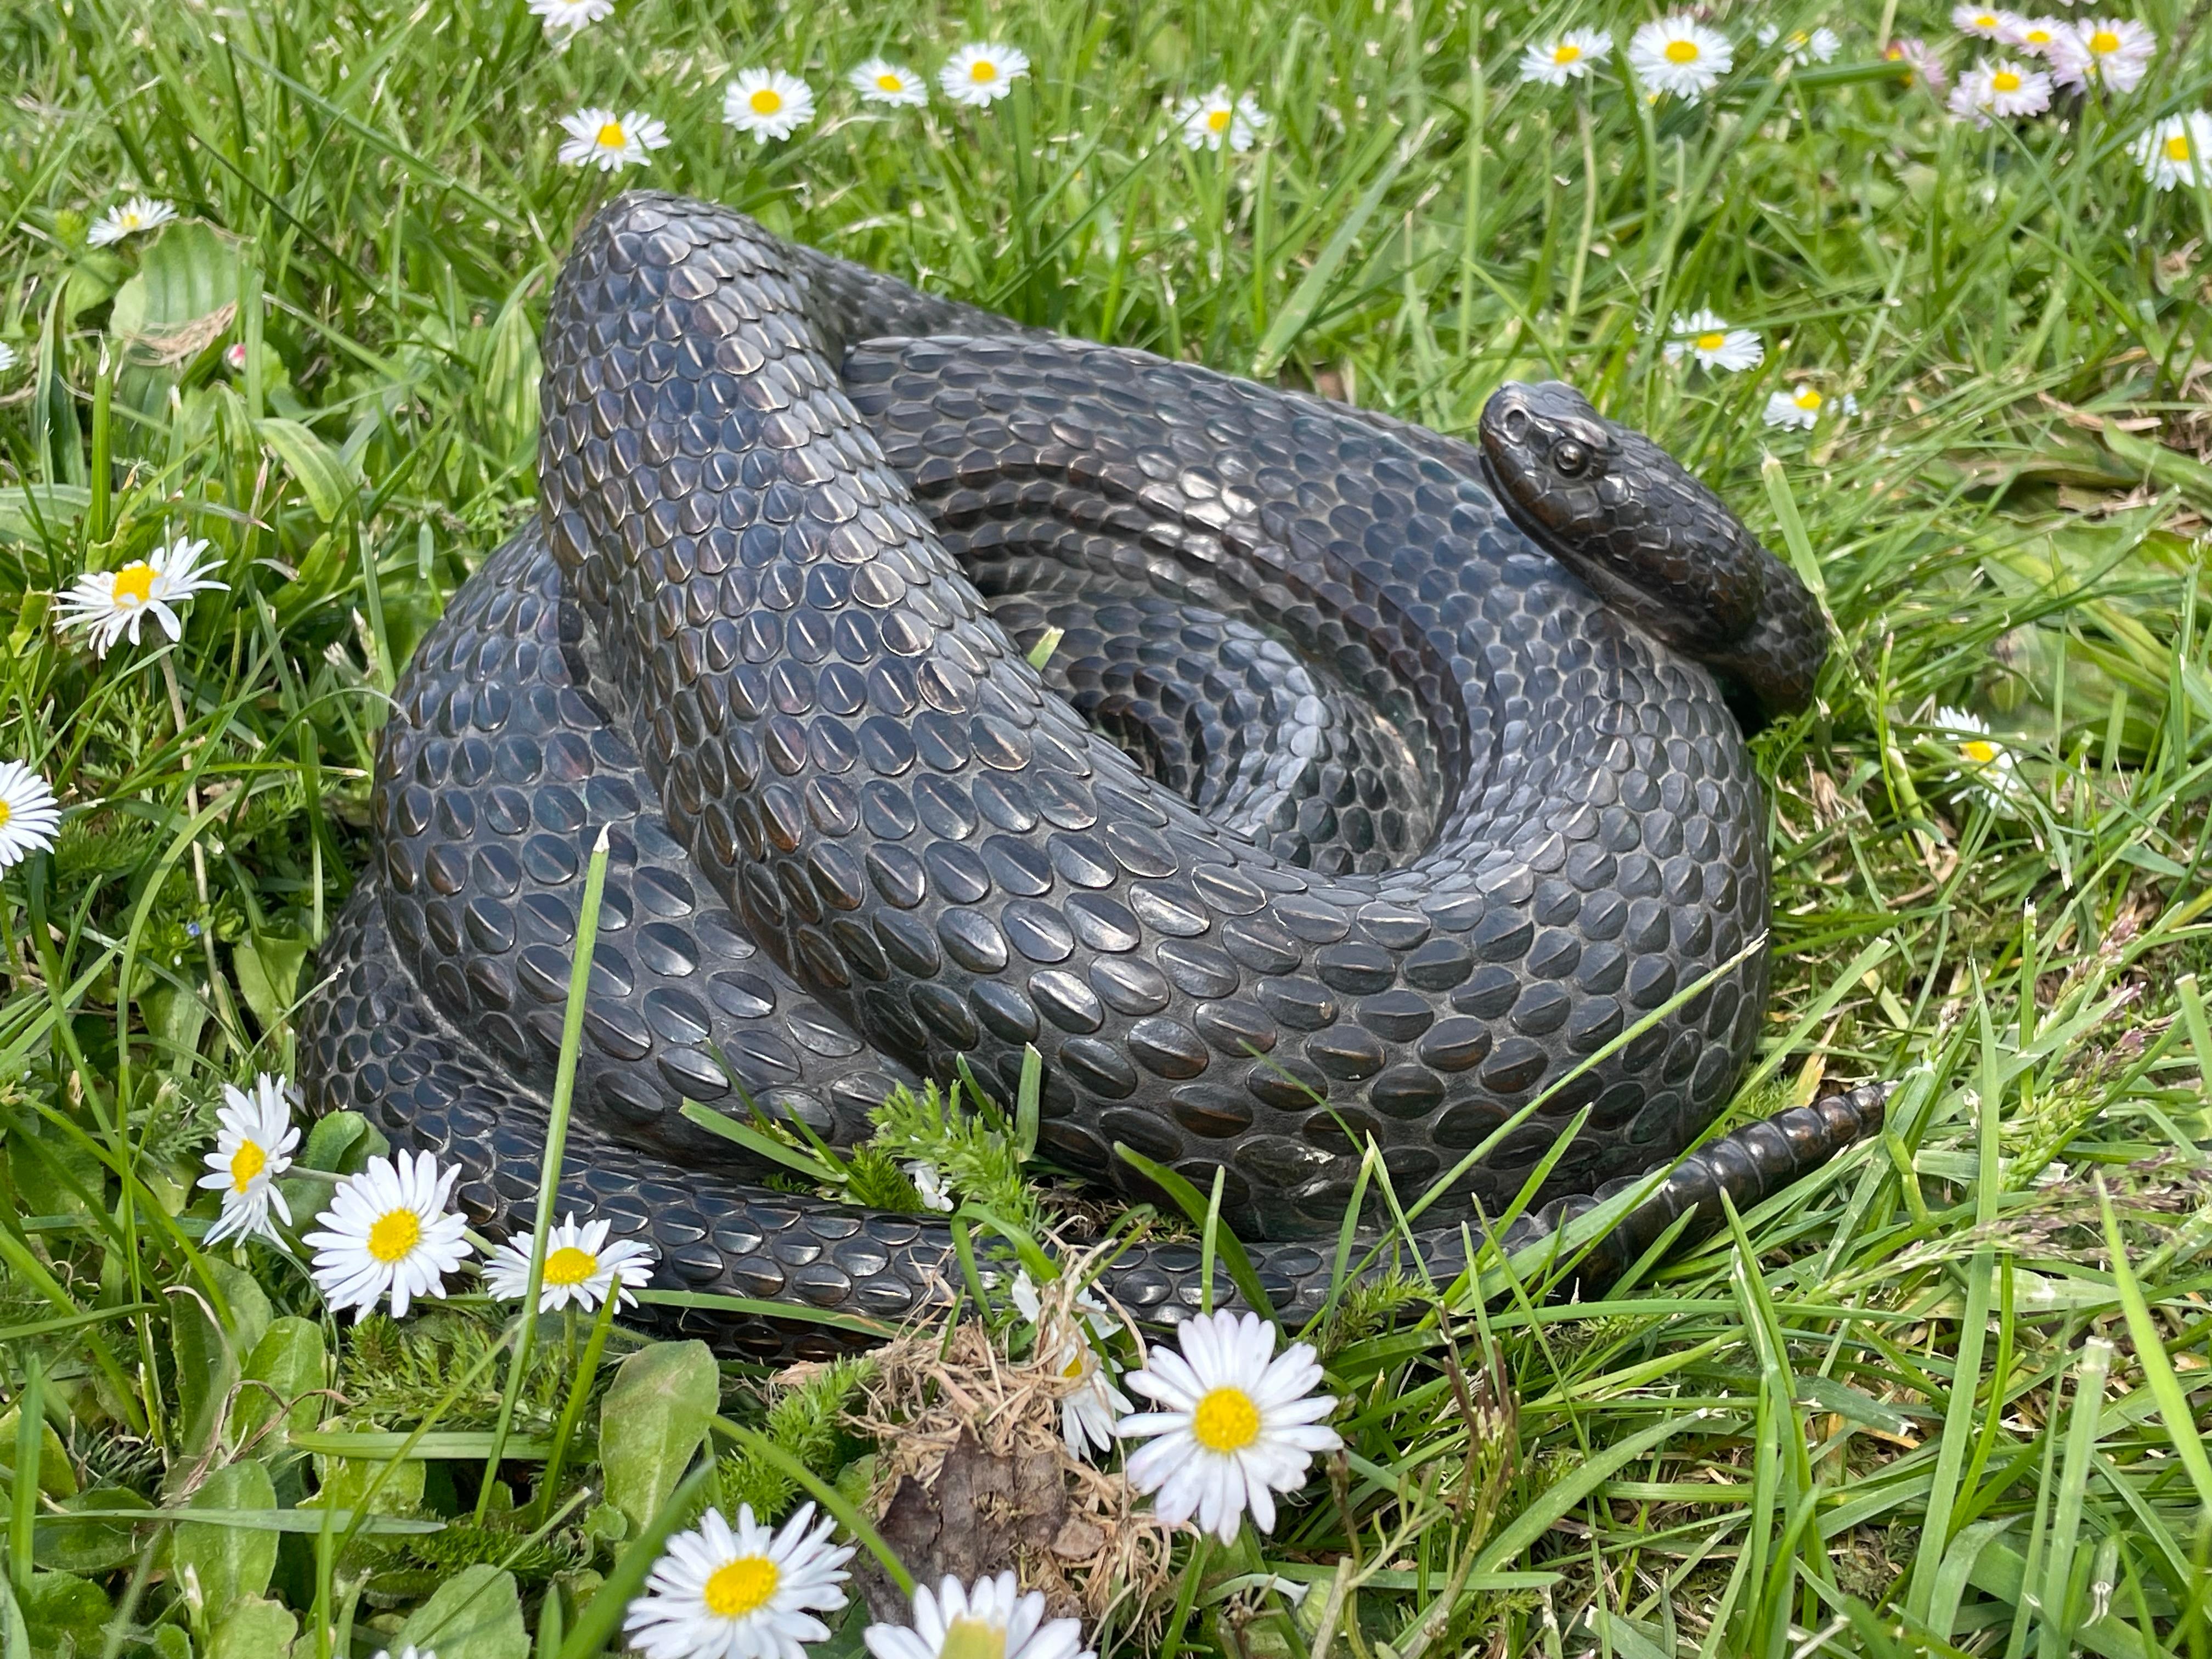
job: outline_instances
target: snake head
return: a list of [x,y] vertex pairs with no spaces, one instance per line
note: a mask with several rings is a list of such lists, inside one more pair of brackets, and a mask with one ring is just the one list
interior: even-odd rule
[[1600,527],[1611,492],[1603,487],[1620,458],[1618,429],[1604,420],[1581,393],[1561,381],[1510,383],[1499,388],[1486,403],[1480,421],[1480,439],[1494,482],[1516,518],[1530,520],[1556,538],[1572,538]]

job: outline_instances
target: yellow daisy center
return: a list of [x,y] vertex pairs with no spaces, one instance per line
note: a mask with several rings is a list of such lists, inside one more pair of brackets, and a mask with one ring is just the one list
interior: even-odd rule
[[1814,388],[1808,386],[1798,389],[1793,395],[1792,401],[1798,408],[1808,411],[1818,410],[1824,400],[1821,393]]
[[769,1601],[779,1587],[781,1574],[776,1564],[767,1557],[756,1555],[736,1558],[720,1567],[708,1578],[702,1594],[708,1611],[720,1618],[736,1620],[752,1613]]
[[375,1260],[386,1265],[397,1264],[413,1252],[421,1239],[422,1229],[420,1219],[410,1209],[388,1212],[370,1226],[367,1239],[367,1250]]
[[997,65],[988,59],[981,59],[972,64],[969,70],[970,80],[979,83],[988,83],[997,80],[1000,72]]
[[2190,141],[2186,135],[2178,133],[2164,140],[2163,149],[2166,157],[2171,161],[2180,163],[2191,161],[2191,153]]
[[571,1286],[586,1282],[599,1270],[599,1258],[595,1254],[574,1246],[564,1246],[553,1251],[547,1259],[542,1281],[548,1285]]
[[950,1620],[939,1652],[940,1659],[1005,1659],[1006,1635],[1004,1626],[965,1615]]
[[111,591],[112,603],[121,607],[135,607],[145,604],[149,599],[155,575],[152,565],[141,560],[126,566],[114,574]]
[[1574,63],[1579,60],[1583,55],[1581,47],[1572,43],[1562,42],[1554,47],[1552,55],[1554,63],[1562,65]]
[[2091,51],[2100,55],[2109,54],[2120,50],[2121,41],[2117,33],[2108,29],[2099,29],[2092,33],[2087,43]]
[[1232,1453],[1250,1445],[1260,1435],[1260,1417],[1256,1406],[1243,1390],[1230,1386],[1216,1387],[1201,1398],[1194,1413],[1192,1432],[1194,1439],[1206,1449],[1218,1453]]
[[13,816],[12,809],[5,800],[0,800],[0,828],[4,828],[11,820]]
[[1696,61],[1700,55],[1700,50],[1696,42],[1685,39],[1676,39],[1668,42],[1664,49],[1664,56],[1672,64],[1685,64]]
[[251,1139],[241,1142],[231,1158],[229,1167],[233,1190],[242,1194],[246,1192],[253,1180],[265,1169],[268,1160],[262,1148]]
[[2024,32],[2021,38],[2024,44],[2032,46],[2045,46],[2051,43],[2052,37],[2048,30],[2039,28],[2029,28]]
[[764,117],[775,115],[782,108],[784,100],[780,93],[770,88],[763,88],[752,92],[749,100],[750,106],[755,114]]
[[1979,28],[1987,29],[1995,29],[1998,25],[1999,20],[1995,13],[1984,12],[1978,15],[1975,19],[1975,26]]
[[1712,353],[1719,351],[1724,346],[1726,336],[1723,332],[1716,331],[1701,333],[1696,337],[1693,343],[1695,349],[1701,352]]
[[1212,131],[1218,133],[1224,132],[1230,127],[1232,112],[1226,107],[1210,110],[1206,115],[1206,124]]
[[601,125],[595,137],[594,143],[600,148],[611,149],[625,148],[627,142],[625,132],[619,122],[610,120]]
[[885,72],[875,76],[875,83],[879,90],[887,93],[896,93],[902,91],[903,84],[900,76],[894,73]]
[[1977,764],[1985,766],[1994,763],[1997,755],[1997,746],[1989,739],[1975,738],[1960,744],[1960,752],[1967,758]]
[[2000,93],[2013,93],[2020,90],[2022,83],[2021,76],[2015,72],[2008,70],[1999,70],[1993,74],[1991,84],[1994,90]]

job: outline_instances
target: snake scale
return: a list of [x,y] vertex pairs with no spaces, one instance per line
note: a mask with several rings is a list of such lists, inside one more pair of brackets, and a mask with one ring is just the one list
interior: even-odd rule
[[[1547,1154],[1558,1161],[1505,1243],[1528,1243],[1688,1146],[1729,1100],[1763,1018],[1769,882],[1763,800],[1732,706],[1754,719],[1802,704],[1826,649],[1823,622],[1804,586],[1676,462],[1559,384],[1502,388],[1472,445],[1349,407],[1129,350],[1041,334],[779,239],[722,207],[633,192],[586,227],[559,278],[544,335],[539,513],[466,580],[401,680],[373,781],[374,854],[321,951],[301,1047],[312,1107],[362,1110],[394,1142],[460,1163],[459,1202],[493,1233],[529,1225],[589,850],[604,826],[612,847],[561,1200],[655,1246],[658,1286],[899,1322],[958,1282],[946,1223],[794,1196],[681,1108],[763,1109],[850,1144],[887,1091],[968,1066],[1010,1101],[1030,1045],[1043,1056],[1039,1148],[1060,1166],[1130,1198],[1159,1198],[1117,1143],[1212,1187],[1281,1311],[1316,1310],[1366,1148],[1407,1198],[1484,1147],[1418,1241],[1439,1272],[1464,1264],[1463,1228],[1507,1206]],[[1604,1243],[1600,1260],[1630,1260],[1685,1210],[1752,1198],[1820,1162],[1879,1120],[1881,1092],[1866,1089],[1739,1129],[1691,1156]],[[1103,1285],[1140,1317],[1170,1321],[1199,1302],[1200,1251],[1158,1239],[1127,1248]],[[677,1316],[728,1352],[765,1358],[835,1350],[847,1330],[727,1308]],[[1053,628],[1064,635],[1041,671],[1026,654]]]

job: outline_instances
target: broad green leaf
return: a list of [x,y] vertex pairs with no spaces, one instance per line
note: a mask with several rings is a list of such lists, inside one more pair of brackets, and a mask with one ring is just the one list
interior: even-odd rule
[[240,1603],[215,1631],[205,1659],[289,1659],[299,1626],[295,1615],[276,1601],[254,1598]]
[[86,1579],[59,1572],[35,1571],[28,1584],[13,1587],[27,1626],[33,1654],[41,1655],[70,1652],[69,1643],[78,1654],[99,1654],[104,1630],[113,1613],[105,1592]]
[[256,1431],[285,1408],[284,1424],[253,1449],[266,1456],[286,1443],[290,1436],[312,1431],[319,1420],[326,1401],[317,1393],[327,1382],[327,1347],[321,1326],[315,1321],[289,1316],[276,1319],[253,1347],[242,1367],[242,1386],[234,1415],[240,1444],[246,1445]]
[[[118,1517],[100,1521],[58,1523],[42,1521],[34,1529],[34,1559],[37,1565],[65,1572],[94,1577],[131,1564],[137,1559],[144,1540],[132,1522]],[[154,1506],[136,1492],[122,1487],[96,1486],[63,1501],[58,1507],[64,1512],[138,1510],[151,1513]]]
[[273,1036],[282,1031],[295,997],[299,975],[309,947],[306,939],[282,935],[257,933],[233,947],[234,967],[240,988],[263,1031]]
[[239,284],[236,241],[199,221],[183,220],[168,226],[139,256],[139,270],[116,290],[107,331],[120,362],[115,395],[119,404],[159,418],[170,388],[179,384],[190,365],[228,336],[234,321]]
[[[65,1498],[76,1492],[79,1486],[64,1444],[50,1421],[40,1424],[41,1437],[37,1481],[39,1490],[49,1497]],[[12,1407],[0,1419],[0,1492],[12,1492],[15,1475],[13,1462],[21,1409]]]
[[298,1506],[302,1509],[329,1507],[348,1511],[367,1510],[373,1515],[410,1516],[420,1510],[424,1492],[427,1465],[422,1461],[404,1460],[391,1463],[357,1458],[318,1456],[314,1458],[319,1491]]
[[13,480],[0,494],[0,543],[12,542],[32,547],[41,547],[48,536],[58,541],[67,536],[70,526],[89,509],[89,488],[60,483],[31,483]]
[[304,423],[273,416],[255,422],[255,430],[300,485],[316,516],[328,525],[359,498],[359,476],[336,451]]
[[408,1620],[393,1642],[392,1651],[399,1652],[410,1644],[420,1652],[434,1651],[439,1659],[528,1659],[530,1642],[523,1620],[516,1581],[512,1574],[484,1563],[470,1565],[442,1584]]
[[623,1511],[635,1532],[642,1531],[683,1477],[706,1438],[719,1402],[719,1374],[707,1345],[696,1341],[653,1344],[630,1356],[619,1368],[602,1406],[599,1451],[607,1499]]
[[[274,1532],[180,1522],[175,1526],[172,1550],[173,1566],[187,1599],[198,1601],[209,1625],[219,1624],[242,1601],[260,1596],[268,1588],[276,1560],[279,1535]],[[214,1471],[191,1498],[191,1507],[215,1510],[274,1510],[277,1505],[273,1482],[266,1468],[256,1460],[243,1460]]]
[[239,1377],[244,1358],[264,1334],[272,1319],[268,1298],[252,1275],[215,1256],[205,1264],[222,1292],[231,1320],[228,1329],[218,1329],[202,1292],[194,1288],[179,1288],[172,1294],[172,1352],[175,1364],[176,1419],[184,1428],[183,1444],[197,1454],[210,1446],[230,1390]]

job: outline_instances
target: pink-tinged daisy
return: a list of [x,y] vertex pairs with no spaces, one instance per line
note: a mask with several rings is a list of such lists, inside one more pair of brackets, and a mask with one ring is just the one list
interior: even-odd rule
[[1907,87],[1917,82],[1939,97],[1948,88],[1948,75],[1940,57],[1923,41],[1915,37],[1893,40],[1885,50],[1885,58],[1901,66],[1900,82]]
[[2054,81],[2061,87],[2082,91],[2095,84],[2113,94],[2128,94],[2142,82],[2157,48],[2156,36],[2148,27],[2131,19],[2084,20],[2067,25],[2048,52]]
[[1971,4],[1954,5],[1951,14],[1952,25],[1960,33],[1974,37],[2000,42],[2004,40],[2010,27],[2019,21],[2016,15],[2006,10]]

